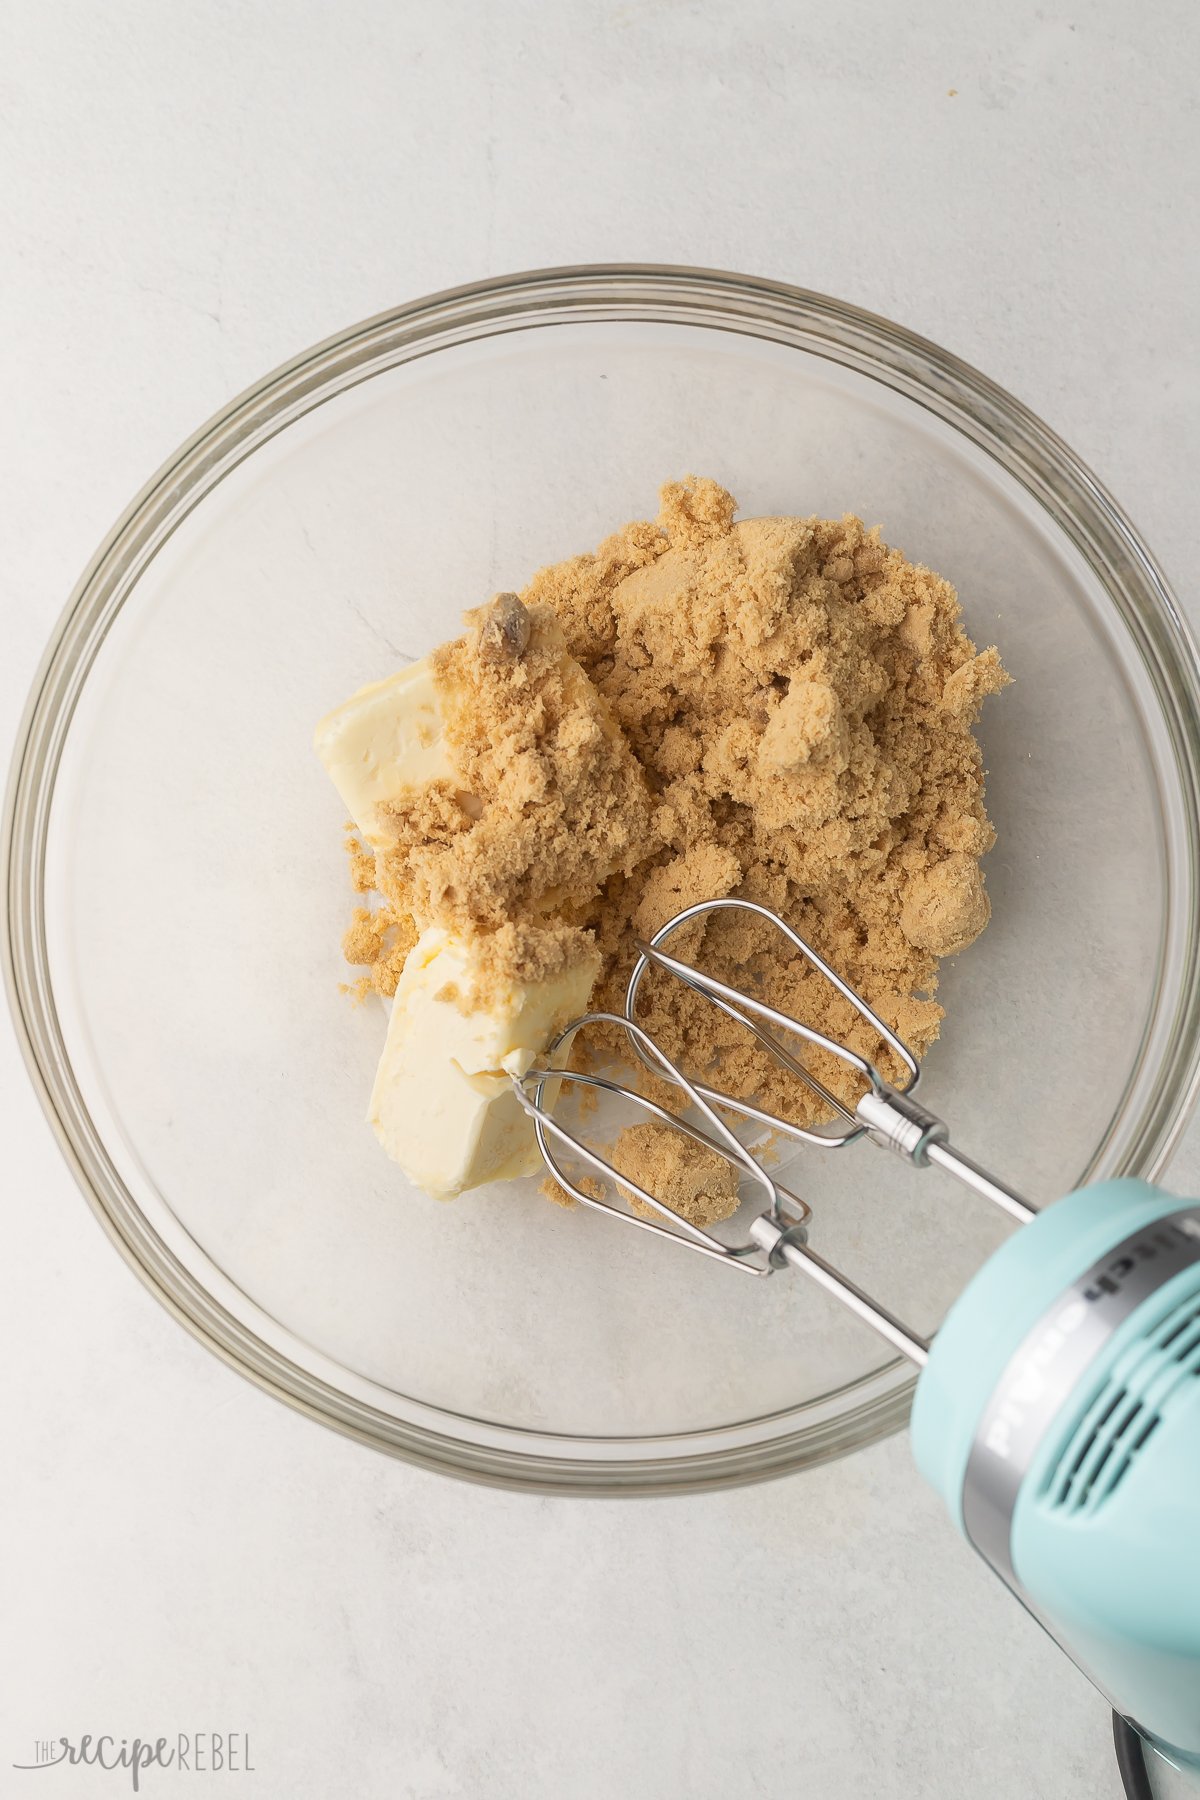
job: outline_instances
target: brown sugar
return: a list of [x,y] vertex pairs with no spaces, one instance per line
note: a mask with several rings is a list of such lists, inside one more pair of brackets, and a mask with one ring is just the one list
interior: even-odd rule
[[551,980],[571,969],[586,967],[592,978],[600,972],[601,960],[591,934],[559,921],[541,919],[534,921],[509,921],[494,931],[477,934],[473,984],[469,993],[460,997],[465,1012],[488,1008],[515,985],[531,986]]
[[915,873],[909,882],[900,916],[902,929],[910,943],[939,957],[953,955],[974,941],[990,919],[990,907],[978,861],[969,855],[955,853]]
[[445,743],[459,783],[435,782],[388,809],[396,847],[377,857],[378,883],[392,904],[464,935],[493,932],[515,919],[572,914],[598,901],[604,882],[615,872],[632,873],[657,847],[650,786],[602,695],[566,651],[563,632],[552,610],[543,604],[525,608],[513,595],[505,595],[473,617],[468,635],[438,648],[431,659],[445,721]]
[[[573,1195],[568,1192],[552,1177],[547,1176],[539,1184],[540,1193],[555,1204],[567,1209],[575,1207],[578,1203]],[[574,1178],[581,1192],[597,1201],[603,1201],[605,1192],[603,1184],[595,1178],[584,1175]]]
[[[692,1223],[704,1228],[731,1216],[738,1206],[738,1178],[735,1170],[724,1157],[675,1130],[658,1123],[650,1122],[621,1130],[609,1156],[615,1170],[638,1184]],[[573,1207],[577,1201],[549,1176],[540,1183],[540,1193],[562,1207]],[[661,1216],[621,1183],[617,1186],[635,1214],[651,1219]],[[579,1190],[598,1201],[605,1199],[604,1184],[589,1175],[575,1177]]]
[[355,909],[342,941],[343,956],[349,964],[368,966],[369,974],[351,985],[358,998],[364,998],[369,988],[386,997],[393,996],[409,952],[417,939],[416,927],[410,915],[395,913],[386,903],[373,910],[361,907]]
[[[572,650],[611,706],[654,792],[659,848],[585,911],[606,960],[592,1006],[620,1011],[637,933],[645,936],[690,901],[736,894],[779,910],[921,1054],[938,1033],[937,957],[963,948],[987,923],[988,906],[977,864],[994,836],[984,808],[982,758],[972,732],[982,701],[1008,682],[995,649],[979,654],[961,629],[958,599],[950,583],[886,545],[856,518],[733,520],[733,501],[714,484],[700,480],[666,486],[656,527],[638,523],[608,539],[597,553],[538,573],[523,599],[554,605]],[[787,1012],[876,1056],[879,1046],[857,1016],[767,924],[726,912],[672,946],[732,983],[750,986]],[[642,1022],[672,1056],[693,1070],[719,1065],[722,1086],[803,1121],[820,1116],[816,1099],[758,1051],[747,1032],[675,980],[645,982]],[[846,1089],[845,1067],[812,1052],[808,1062],[835,1089]]]
[[[735,1169],[723,1155],[660,1123],[650,1122],[625,1128],[619,1135],[610,1157],[616,1172],[636,1181],[645,1190],[695,1226],[707,1227],[731,1216],[738,1206],[738,1179]],[[633,1212],[650,1220],[659,1217],[655,1210],[624,1186],[620,1187]]]
[[374,853],[360,842],[354,822],[348,822],[344,828],[345,834],[344,842],[349,861],[351,885],[358,893],[369,893],[376,888],[376,873]]
[[[939,1033],[938,958],[959,952],[984,928],[990,911],[978,862],[995,837],[984,807],[984,766],[973,732],[983,701],[1009,681],[993,648],[979,653],[963,631],[954,587],[887,544],[856,517],[735,519],[734,499],[713,481],[692,478],[663,487],[658,520],[627,524],[591,553],[539,570],[520,596],[501,595],[432,659],[455,782],[434,782],[391,809],[397,846],[375,860],[374,881],[390,909],[393,951],[411,917],[493,943],[493,973],[522,958],[599,952],[593,1009],[621,1012],[636,942],[691,902],[736,895],[778,910],[921,1055]],[[760,919],[725,911],[674,939],[671,949],[877,1059],[874,1035],[793,946]],[[690,1072],[718,1070],[723,1089],[806,1123],[822,1116],[817,1097],[761,1052],[748,1032],[678,981],[656,974],[643,983],[640,1022]],[[848,1093],[846,1065],[805,1051],[811,1069],[838,1092]],[[354,947],[381,928],[355,917]],[[662,1149],[644,1135],[633,1139],[644,1157]],[[716,1204],[717,1186],[695,1198]]]

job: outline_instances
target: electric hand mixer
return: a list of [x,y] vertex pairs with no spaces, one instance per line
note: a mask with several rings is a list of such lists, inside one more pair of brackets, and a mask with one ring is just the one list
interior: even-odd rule
[[[767,908],[732,898],[688,907],[639,947],[623,1014],[589,1014],[567,1026],[541,1066],[514,1083],[552,1175],[577,1200],[759,1277],[787,1265],[803,1270],[921,1369],[911,1418],[915,1459],[963,1534],[1125,1719],[1172,1760],[1200,1768],[1200,1203],[1179,1200],[1137,1179],[1110,1180],[1076,1191],[1042,1213],[952,1147],[946,1125],[911,1097],[919,1069],[912,1052],[803,939]],[[976,1273],[932,1341],[923,1339],[807,1244],[807,1206],[785,1210],[782,1190],[721,1117],[729,1111],[798,1142],[838,1149],[864,1136],[920,1168],[935,1163],[1024,1225]],[[553,1112],[563,1080],[626,1096],[653,1117],[718,1151],[762,1192],[767,1202],[744,1244],[731,1245],[683,1217],[614,1167]],[[683,927],[723,908],[742,908],[777,928],[873,1029],[907,1073],[899,1089],[859,1053],[668,953],[664,945]],[[818,1094],[838,1123],[832,1131],[802,1127],[684,1074],[635,1020],[638,988],[651,965],[683,981],[753,1033],[760,1045]],[[576,1031],[595,1023],[620,1028],[645,1066],[684,1091],[703,1126],[692,1125],[607,1075],[560,1068]],[[855,1106],[844,1105],[777,1037],[780,1031],[842,1059],[865,1084]],[[551,1144],[561,1144],[640,1203],[635,1214],[573,1182]]]

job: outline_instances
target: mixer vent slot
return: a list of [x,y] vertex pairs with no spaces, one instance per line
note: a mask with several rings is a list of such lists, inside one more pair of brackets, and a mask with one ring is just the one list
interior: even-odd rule
[[1094,1514],[1117,1489],[1140,1452],[1171,1411],[1191,1393],[1191,1383],[1200,1378],[1200,1295],[1192,1292],[1126,1351],[1096,1392],[1048,1478],[1043,1497],[1052,1510],[1077,1516]]

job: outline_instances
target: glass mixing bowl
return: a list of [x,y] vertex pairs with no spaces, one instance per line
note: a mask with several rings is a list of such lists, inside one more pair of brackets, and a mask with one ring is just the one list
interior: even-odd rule
[[[364,1442],[445,1471],[517,1485],[594,1493],[694,1488],[795,1469],[879,1437],[905,1420],[912,1375],[864,1328],[794,1274],[756,1283],[589,1213],[548,1206],[531,1180],[439,1204],[410,1189],[362,1121],[385,1020],[378,1002],[357,1010],[340,992],[339,938],[351,903],[340,840],[343,811],[309,746],[313,721],[347,694],[453,633],[463,609],[655,508],[658,483],[692,470],[719,478],[747,514],[855,512],[958,585],[972,636],[999,645],[1016,684],[988,706],[982,727],[998,846],[986,863],[995,919],[982,941],[945,969],[946,1025],[923,1086],[964,1149],[1033,1196],[1049,1199],[1090,1176],[1158,1169],[1190,1103],[1197,1067],[1197,666],[1176,608],[1146,549],[1086,468],[1023,407],[941,350],[892,325],[820,296],[742,277],[667,268],[598,268],[521,275],[420,301],[346,332],[262,381],[184,445],[121,519],[72,597],[33,691],[9,793],[9,981],[14,1013],[46,1110],[94,1210],[145,1282],[204,1342],[270,1391]],[[927,1332],[1006,1226],[932,1170],[918,1175],[864,1144],[839,1154],[808,1152],[790,1174],[815,1209],[815,1244]]]

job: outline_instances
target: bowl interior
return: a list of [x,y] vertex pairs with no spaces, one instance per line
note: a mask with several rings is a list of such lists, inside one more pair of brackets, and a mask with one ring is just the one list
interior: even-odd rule
[[[343,812],[309,746],[313,721],[359,684],[385,675],[455,631],[461,611],[547,562],[592,546],[618,521],[654,512],[658,482],[694,470],[727,483],[745,514],[855,512],[957,584],[972,637],[999,645],[1016,684],[988,707],[982,731],[998,845],[985,866],[995,917],[983,940],[944,970],[945,1034],[928,1060],[923,1088],[965,1150],[1032,1195],[1048,1199],[1122,1156],[1122,1120],[1155,1002],[1166,917],[1162,771],[1144,679],[1100,583],[1057,526],[995,461],[914,399],[809,349],[691,324],[613,321],[532,325],[362,373],[355,384],[296,415],[219,480],[146,561],[98,653],[70,724],[54,795],[46,867],[46,922],[54,1003],[75,1079],[116,1173],[150,1227],[222,1305],[330,1388],[469,1442],[573,1441],[583,1462],[606,1453],[598,1440],[672,1440],[691,1456],[699,1433],[803,1429],[807,1408],[836,1416],[891,1359],[870,1334],[794,1275],[757,1283],[589,1215],[548,1206],[531,1179],[440,1204],[410,1189],[362,1120],[386,1019],[380,1002],[357,1008],[341,994],[338,943],[352,901],[339,842]],[[915,1176],[867,1145],[837,1155],[806,1153],[789,1175],[815,1208],[814,1242],[926,1331],[1006,1227],[935,1172]]]

